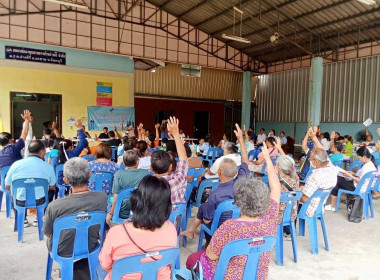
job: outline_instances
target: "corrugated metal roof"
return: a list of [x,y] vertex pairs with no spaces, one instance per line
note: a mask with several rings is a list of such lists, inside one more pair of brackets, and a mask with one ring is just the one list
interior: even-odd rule
[[[149,0],[149,2],[178,17],[182,20],[223,41],[228,41],[222,38],[223,33],[233,34],[233,6],[240,7],[243,12],[242,37],[251,39],[252,43],[248,45],[233,41],[227,42],[233,47],[259,60],[266,62],[273,62],[281,60],[306,55],[305,48],[313,53],[320,53],[326,50],[336,49],[337,46],[350,46],[358,44],[358,37],[361,43],[375,41],[380,37],[380,0],[376,4],[371,6],[363,4],[356,0],[239,0],[232,0],[228,1],[216,0]],[[277,30],[281,36],[278,44],[274,45],[269,42],[269,37]],[[240,29],[236,18],[235,34],[240,33]],[[299,44],[303,49],[297,47],[295,43]],[[310,45],[310,37],[314,38]],[[359,26],[362,28],[359,36]]]

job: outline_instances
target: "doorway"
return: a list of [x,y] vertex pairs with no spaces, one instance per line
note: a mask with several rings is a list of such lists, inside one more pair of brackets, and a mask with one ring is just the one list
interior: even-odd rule
[[29,110],[33,115],[34,119],[32,125],[33,131],[33,135],[38,139],[42,139],[42,134],[44,127],[43,123],[48,121],[53,122],[53,121],[57,122],[59,128],[61,128],[61,115],[62,95],[50,94],[23,93],[17,92],[10,92],[11,108],[11,131],[15,138],[18,138],[21,134],[23,124],[23,120],[20,116],[25,109]]
[[200,139],[201,138],[205,138],[205,136],[209,134],[209,129],[210,113],[208,112],[194,112],[194,138]]

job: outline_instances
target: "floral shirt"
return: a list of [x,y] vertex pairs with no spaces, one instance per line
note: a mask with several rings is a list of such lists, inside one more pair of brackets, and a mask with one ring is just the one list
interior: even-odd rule
[[[119,170],[119,168],[115,162],[99,162],[95,160],[88,163],[90,172],[106,172],[114,174]],[[107,195],[111,194],[112,186],[112,181],[111,181],[105,180],[107,181],[103,181],[103,189]],[[94,181],[89,181],[89,183],[88,187],[90,191],[94,191],[95,190],[95,186]]]
[[[275,236],[277,227],[278,203],[275,201],[270,199],[270,206],[267,212],[260,216],[259,220],[251,222],[252,221],[227,220],[219,227],[212,237],[209,247],[215,255],[220,256],[223,248],[228,243],[235,240],[257,237],[268,236]],[[226,271],[224,278],[226,280],[242,280],[247,256],[242,255],[234,257],[231,259]],[[204,279],[211,280],[213,279],[218,261],[211,261],[204,252],[200,258],[203,269],[203,273]],[[271,252],[265,252],[260,257],[257,279],[262,280],[267,279],[268,275]]]
[[[295,175],[295,178],[293,178],[288,175],[283,175],[282,178],[281,182],[286,181],[293,190],[294,191],[299,191],[300,189],[299,177]],[[279,205],[278,224],[281,224],[284,212],[286,207],[286,203],[280,203]],[[295,220],[297,216],[298,204],[297,202],[294,202],[293,207],[291,220],[293,221]],[[281,191],[284,192],[289,192],[289,191],[284,184],[281,184]]]

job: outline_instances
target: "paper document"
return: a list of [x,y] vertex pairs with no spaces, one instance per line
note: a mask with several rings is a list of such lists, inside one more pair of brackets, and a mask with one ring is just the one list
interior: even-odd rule
[[347,179],[352,180],[352,178],[346,176],[343,174],[348,172],[347,171],[337,166],[334,166],[334,167],[338,174],[337,175],[341,177],[343,177]]
[[369,127],[372,123],[373,122],[369,117],[363,124],[364,126]]

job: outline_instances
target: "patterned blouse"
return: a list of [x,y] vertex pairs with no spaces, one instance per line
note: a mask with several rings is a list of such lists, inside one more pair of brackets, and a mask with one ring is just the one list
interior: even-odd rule
[[[115,162],[99,162],[95,160],[88,163],[90,172],[94,173],[95,172],[106,172],[114,174],[119,170],[119,168]],[[111,194],[112,188],[112,181],[103,181],[103,189],[107,195]],[[90,181],[88,187],[90,191],[94,191],[95,190],[95,186],[94,181]]]
[[[259,220],[251,222],[250,221],[228,220],[221,225],[214,234],[210,242],[210,248],[215,255],[220,256],[222,250],[227,243],[236,240],[256,237],[269,236],[275,236],[277,227],[278,203],[275,201],[270,199],[270,206],[267,212],[260,217]],[[237,256],[232,258],[227,268],[224,280],[242,280],[247,256]],[[204,279],[211,280],[213,279],[217,264],[218,261],[211,261],[204,252],[200,258],[203,269],[203,273]],[[257,275],[257,280],[263,280],[268,278],[269,267],[271,252],[264,252],[260,257],[259,265]]]
[[[289,190],[284,186],[283,181],[286,181],[293,190],[294,191],[301,191],[300,186],[299,177],[295,175],[295,178],[293,178],[288,175],[283,175],[281,180],[280,178],[282,190],[280,191],[285,192],[289,192]],[[278,220],[278,224],[281,224],[284,212],[286,207],[286,203],[280,203],[279,206],[279,212],[277,220]],[[294,201],[293,207],[291,220],[293,221],[296,219],[297,215],[298,207],[298,203]]]

